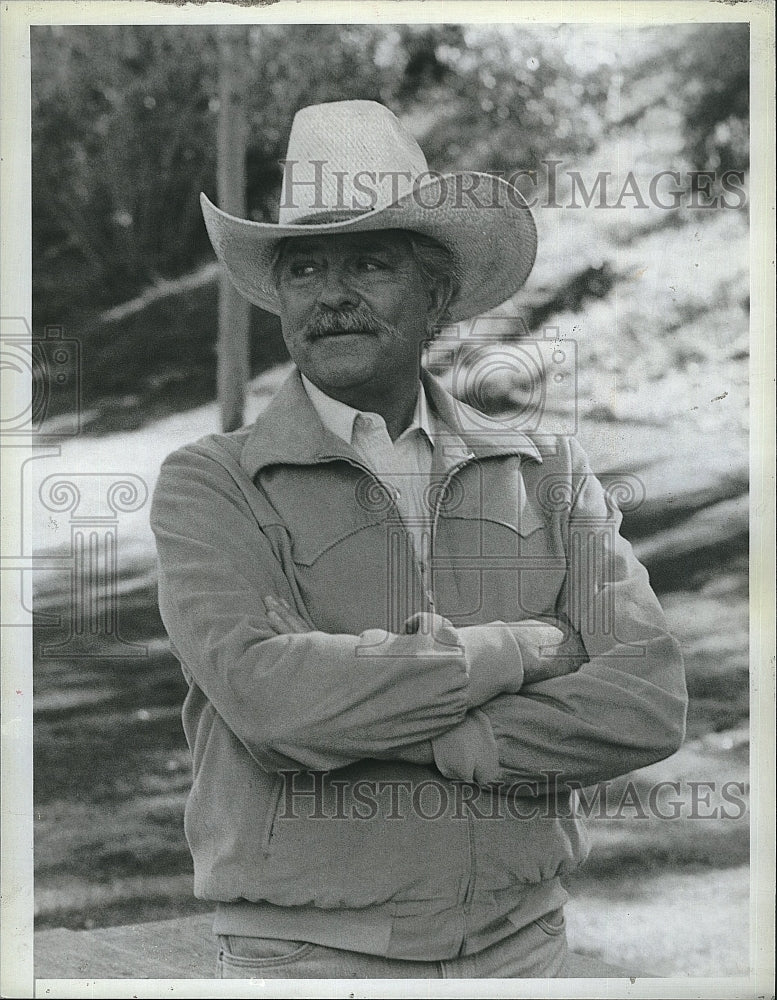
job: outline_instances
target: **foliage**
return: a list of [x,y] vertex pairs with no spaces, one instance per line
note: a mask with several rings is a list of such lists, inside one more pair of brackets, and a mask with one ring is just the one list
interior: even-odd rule
[[678,26],[657,49],[651,47],[634,67],[632,80],[652,80],[659,74],[667,74],[662,94],[650,104],[679,112],[684,136],[684,152],[692,169],[725,172],[730,170],[745,171],[749,168],[749,74],[750,28],[747,23],[724,23]]
[[[123,300],[158,278],[180,275],[210,254],[197,199],[200,189],[215,197],[215,130],[217,110],[216,29],[209,26],[36,27],[32,30],[34,303],[36,323],[66,322],[75,307],[90,309]],[[423,137],[433,168],[514,169],[555,151],[572,152],[589,147],[597,140],[596,104],[604,98],[604,81],[599,70],[583,76],[565,61],[559,38],[535,30],[425,26],[270,25],[239,29],[249,32],[250,64],[245,68],[251,135],[248,152],[249,206],[254,219],[274,217],[283,154],[293,113],[304,104],[352,98],[377,99],[395,107]]]
[[209,34],[184,27],[132,26],[32,28],[32,126],[33,290],[37,321],[64,322],[75,306],[92,308],[116,302],[161,275],[179,273],[207,252],[207,238],[200,221],[197,194],[212,171],[213,113],[208,105],[214,82],[215,54]]
[[[598,65],[581,69],[567,60],[565,36],[559,31],[486,25],[458,28],[442,38],[435,29],[425,28],[421,33],[408,28],[401,36],[401,48],[410,55],[404,68],[405,78],[423,64],[426,99],[423,106],[431,123],[424,135],[424,147],[430,159],[438,169],[471,169],[508,172],[536,167],[540,159],[559,154],[573,155],[593,150],[602,134],[604,105],[607,97],[607,75]],[[399,96],[405,92],[405,85],[400,85]]]
[[706,26],[704,37],[682,54],[679,71],[686,78],[683,90],[686,146],[691,161],[697,170],[746,170],[749,165],[749,24],[722,24]]

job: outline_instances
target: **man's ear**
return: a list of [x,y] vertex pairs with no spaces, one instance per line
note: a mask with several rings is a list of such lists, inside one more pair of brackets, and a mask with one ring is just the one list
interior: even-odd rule
[[429,304],[428,327],[434,328],[444,323],[447,317],[447,312],[452,296],[453,291],[451,283],[446,281],[436,280],[429,290],[428,296],[429,300]]

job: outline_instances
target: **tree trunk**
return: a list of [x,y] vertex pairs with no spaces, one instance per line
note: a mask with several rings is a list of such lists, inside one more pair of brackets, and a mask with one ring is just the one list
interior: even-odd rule
[[[246,217],[246,188],[245,163],[247,124],[245,85],[248,50],[247,28],[243,26],[220,26],[219,31],[219,103],[218,136],[218,193],[219,207],[233,215]],[[250,349],[249,340],[250,304],[234,288],[226,275],[221,273],[219,294],[218,371],[218,392],[222,430],[230,431],[242,426],[246,383],[250,376]]]

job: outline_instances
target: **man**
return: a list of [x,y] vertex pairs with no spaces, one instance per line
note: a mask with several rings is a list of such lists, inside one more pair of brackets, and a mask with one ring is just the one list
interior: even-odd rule
[[254,303],[278,313],[295,370],[252,428],[209,437],[168,457],[162,469],[151,514],[160,557],[160,609],[189,685],[183,718],[195,768],[185,823],[195,866],[195,893],[217,905],[220,976],[293,978],[514,977],[619,974],[568,954],[564,929],[562,876],[585,859],[587,842],[575,812],[575,790],[669,756],[683,740],[686,699],[681,657],[641,565],[618,533],[620,516],[574,440],[560,439],[548,448],[457,401],[420,366],[421,347],[439,325],[466,319],[502,303],[524,283],[537,246],[533,219],[517,191],[486,174],[431,176],[420,148],[386,107],[356,100],[304,108],[296,115],[291,133],[278,226],[236,219],[202,199],[213,247],[238,289]]

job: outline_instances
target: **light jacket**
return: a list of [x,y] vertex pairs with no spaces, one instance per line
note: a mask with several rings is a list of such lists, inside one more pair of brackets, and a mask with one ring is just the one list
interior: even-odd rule
[[[453,432],[432,475],[434,506],[431,573],[423,578],[390,499],[348,445],[322,426],[295,370],[251,428],[203,439],[170,455],[162,467],[150,516],[159,552],[159,598],[162,617],[189,685],[182,718],[193,759],[193,781],[184,823],[194,862],[196,895],[206,899],[327,908],[385,907],[390,914],[434,914],[459,923],[468,907],[531,891],[578,866],[588,849],[576,810],[574,790],[665,758],[682,744],[687,701],[681,657],[643,567],[619,532],[621,514],[573,438],[559,438],[546,447],[463,405],[424,372],[431,407]],[[587,661],[567,676],[521,687],[520,650],[507,624],[546,616],[567,623],[585,649]],[[307,633],[277,636],[266,619],[263,597],[284,597],[313,628]],[[402,625],[413,612],[433,612],[452,623],[435,633],[401,634]],[[432,959],[455,955],[455,933],[441,936]],[[364,806],[366,788],[377,804]],[[497,678],[519,678],[512,688]]]

